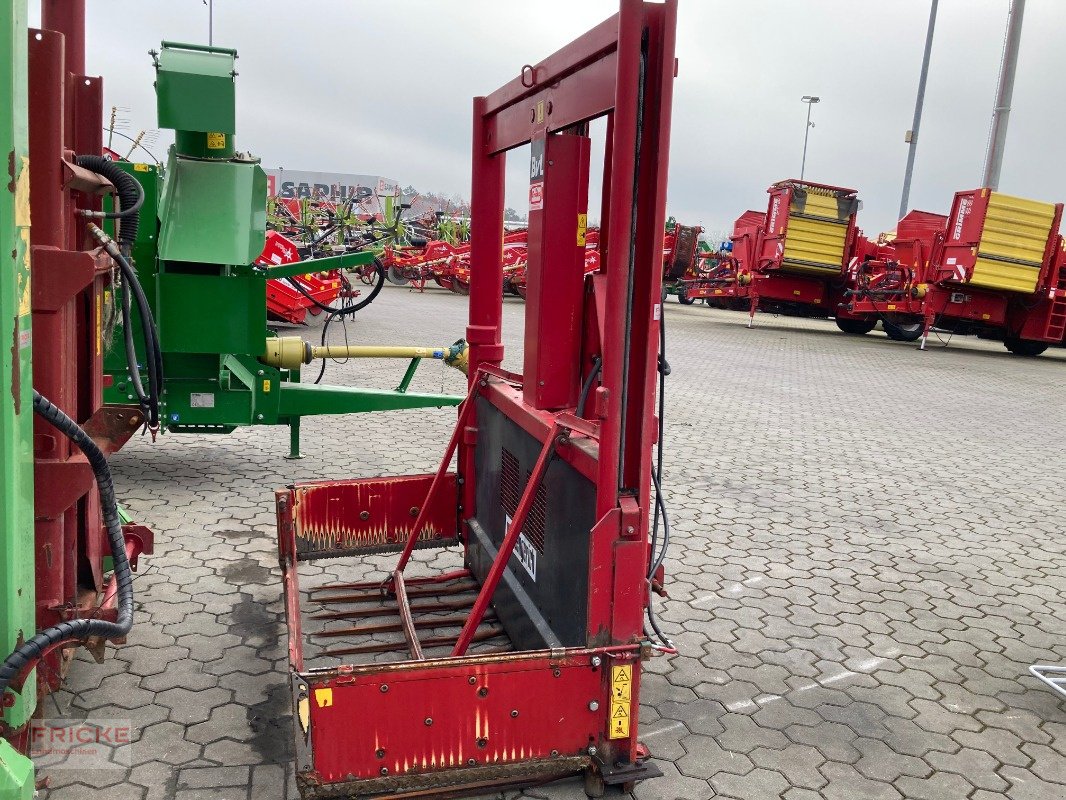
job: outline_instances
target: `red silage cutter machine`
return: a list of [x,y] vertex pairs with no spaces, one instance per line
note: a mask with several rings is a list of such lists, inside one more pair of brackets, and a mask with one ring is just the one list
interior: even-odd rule
[[[652,450],[657,428],[655,406],[669,126],[675,59],[676,5],[622,0],[619,13],[474,104],[469,392],[436,474],[302,483],[277,492],[279,547],[286,594],[298,783],[304,797],[379,796],[412,798],[469,795],[584,773],[589,794],[659,774],[636,739],[642,659],[654,650],[643,632],[651,582]],[[531,142],[529,255],[523,373],[502,369],[502,248],[506,151]],[[589,120],[607,117],[601,216],[601,267],[594,275],[583,275],[590,155]],[[364,570],[362,583],[326,583],[355,568]]]

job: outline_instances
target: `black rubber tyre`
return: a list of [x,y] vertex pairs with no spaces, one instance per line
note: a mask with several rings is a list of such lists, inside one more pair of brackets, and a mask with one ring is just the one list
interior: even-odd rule
[[922,322],[899,323],[883,318],[881,322],[885,333],[891,340],[906,342],[913,342],[922,337],[924,326]]
[[837,327],[846,334],[855,335],[863,335],[870,332],[876,325],[876,320],[851,319],[838,317],[835,320]]
[[1013,354],[1018,356],[1031,357],[1037,356],[1043,353],[1049,347],[1049,343],[1023,339],[1013,337],[1009,337],[1004,340],[1004,346]]
[[685,305],[691,305],[695,302],[694,298],[688,297],[686,293],[680,292],[677,297],[679,303]]

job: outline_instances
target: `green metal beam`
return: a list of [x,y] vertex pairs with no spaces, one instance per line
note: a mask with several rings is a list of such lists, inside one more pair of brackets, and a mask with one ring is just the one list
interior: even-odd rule
[[322,272],[337,269],[348,269],[372,263],[378,255],[372,251],[363,251],[361,252],[345,254],[268,267],[266,271],[267,278],[278,278],[289,277],[306,274],[313,272]]
[[279,418],[326,414],[338,414],[432,407],[458,406],[464,398],[460,396],[427,394],[355,387],[321,386],[306,384],[282,383],[280,389]]
[[[31,303],[28,242],[30,221],[27,122],[27,0],[12,0],[0,10],[0,92],[0,151],[6,156],[11,174],[0,194],[0,342],[0,473],[0,605],[0,658],[5,658],[21,641],[35,634],[33,462],[32,440]],[[8,742],[0,738],[0,800],[29,800],[34,794],[33,763],[13,749]],[[27,724],[36,706],[36,673],[32,673],[10,707],[0,698],[3,722],[17,730]]]

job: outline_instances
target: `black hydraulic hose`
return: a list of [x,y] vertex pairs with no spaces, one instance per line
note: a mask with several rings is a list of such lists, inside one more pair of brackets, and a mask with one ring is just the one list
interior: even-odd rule
[[158,337],[158,333],[151,307],[140,283],[135,269],[113,240],[95,224],[89,223],[90,231],[120,267],[125,283],[124,292],[131,292],[140,312],[142,333],[145,345],[146,364],[149,380],[148,400],[149,404],[147,425],[154,431],[159,427],[159,398],[163,380],[163,367],[161,346]]
[[90,637],[113,639],[126,636],[132,628],[133,608],[132,570],[127,555],[115,491],[106,457],[87,433],[62,411],[34,390],[33,395],[33,410],[68,437],[85,455],[95,475],[117,583],[117,617],[115,622],[93,618],[69,620],[39,632],[17,648],[0,663],[0,701],[14,679],[36,664],[47,650],[63,643],[84,640]]
[[[334,319],[341,315],[334,313],[330,313],[325,320],[321,333],[321,345],[325,347],[326,341],[326,337],[329,326]],[[321,359],[320,372],[313,384],[320,384],[324,376],[326,367],[327,359]],[[342,317],[342,326],[344,325],[344,321]],[[346,332],[344,337],[347,338]]]
[[593,366],[591,371],[581,389],[576,409],[576,416],[580,417],[584,417],[584,412],[588,397],[591,391],[592,387],[602,368],[602,358],[598,355],[593,357]]
[[[658,421],[658,428],[656,462],[651,474],[654,491],[655,512],[653,516],[652,534],[650,545],[650,564],[648,574],[649,593],[647,606],[648,620],[656,636],[665,647],[672,650],[674,646],[660,628],[654,609],[654,601],[652,597],[652,581],[664,561],[670,545],[670,526],[661,487],[664,447],[665,378],[672,371],[666,357],[665,311],[660,315],[658,369],[659,374]],[[662,522],[663,532],[662,546],[656,556],[656,551],[660,518]]]
[[151,429],[159,428],[159,398],[163,380],[162,353],[155,321],[150,305],[132,265],[119,253],[115,260],[119,263],[125,282],[125,291],[132,291],[140,312],[142,333],[145,343],[145,353],[149,384],[148,396],[150,405],[148,424]]
[[[653,522],[651,545],[653,560],[648,575],[649,579],[653,578],[665,558],[670,542],[669,522],[661,489],[664,448],[665,378],[672,371],[666,357],[665,313],[661,315],[659,330],[659,346],[658,369],[659,373],[658,428],[656,462],[652,476],[655,493],[655,502],[656,506]],[[655,557],[655,550],[658,537],[658,531],[660,516],[663,524],[663,544],[659,555]]]
[[145,415],[146,419],[150,419],[150,399],[143,387],[138,366],[132,328],[132,303],[131,292],[125,288],[122,293],[122,321],[127,360],[127,368],[134,391]]
[[355,313],[370,304],[382,289],[385,281],[385,269],[383,264],[378,258],[372,262],[378,275],[378,279],[367,298],[351,305],[335,308],[322,303],[312,296],[308,290],[293,277],[288,278],[289,284],[299,292],[314,305],[325,312],[335,315],[347,315]]
[[144,201],[144,190],[140,183],[111,160],[102,156],[92,155],[79,155],[76,160],[79,166],[97,173],[108,179],[115,186],[118,193],[119,208],[112,212],[87,212],[93,216],[110,219],[119,219],[123,221],[119,228],[117,239],[126,252],[135,242],[139,225],[139,213]]

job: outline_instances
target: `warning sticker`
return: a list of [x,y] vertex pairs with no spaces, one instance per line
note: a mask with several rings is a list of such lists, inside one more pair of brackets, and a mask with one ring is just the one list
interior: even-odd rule
[[577,246],[586,246],[587,214],[577,214]]
[[609,722],[609,738],[628,738],[630,731],[631,705],[632,665],[620,665],[612,667],[611,676],[611,714]]
[[208,132],[206,136],[208,149],[224,149],[226,146],[226,134],[215,132]]
[[319,708],[331,707],[333,704],[333,689],[328,687],[326,688],[315,688],[314,693],[316,704]]
[[544,181],[531,184],[529,190],[529,211],[538,211],[543,210],[544,205],[543,200]]

